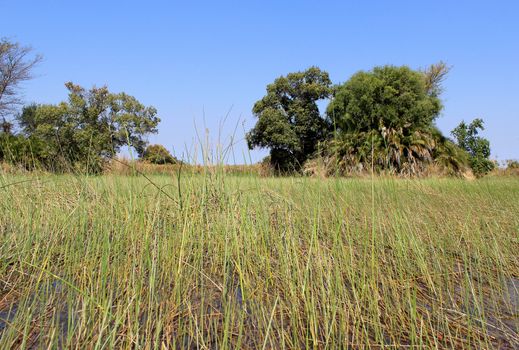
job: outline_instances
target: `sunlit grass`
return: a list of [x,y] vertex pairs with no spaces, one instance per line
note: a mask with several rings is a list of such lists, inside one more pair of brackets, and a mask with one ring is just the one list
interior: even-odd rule
[[360,179],[267,178],[223,175],[217,170],[209,174],[182,176],[179,190],[176,176],[151,176],[154,185],[140,176],[75,177],[71,176],[0,176],[0,348],[26,347],[105,348],[190,348],[197,349],[254,348],[375,348],[388,347],[469,348],[518,347],[519,307],[519,180],[512,178],[489,178],[471,182],[451,179],[407,180],[383,179]]

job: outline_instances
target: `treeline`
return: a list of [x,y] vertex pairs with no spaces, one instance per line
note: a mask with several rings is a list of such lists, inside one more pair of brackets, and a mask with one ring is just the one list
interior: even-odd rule
[[110,93],[106,87],[87,90],[71,83],[66,83],[69,94],[68,101],[55,105],[39,105],[35,104],[24,107],[21,113],[16,116],[18,132],[14,133],[5,130],[0,139],[0,157],[12,163],[23,165],[27,170],[36,167],[56,172],[66,172],[70,171],[92,173],[100,173],[103,169],[105,162],[115,156],[123,146],[132,146],[139,156],[143,156],[146,149],[145,134],[157,132],[157,126],[160,120],[156,115],[157,111],[152,107],[145,107],[133,97],[122,93],[118,94]]
[[[177,160],[161,145],[147,146],[146,136],[157,131],[157,127],[160,120],[154,107],[145,106],[134,97],[127,94],[110,92],[107,87],[94,87],[88,90],[70,82],[65,84],[68,91],[68,99],[58,104],[34,104],[23,106],[21,112],[15,113],[21,104],[19,89],[21,83],[32,78],[30,71],[41,60],[40,56],[31,57],[31,49],[4,39],[0,42],[0,138],[0,161],[12,164],[28,170],[39,169],[55,172],[101,173],[109,160],[113,159],[124,146],[130,147],[138,157],[158,164],[173,163]],[[7,116],[12,116],[8,121]]]
[[[445,63],[439,62],[420,72],[405,66],[389,66],[376,67],[369,71],[359,71],[343,84],[333,85],[327,73],[314,66],[303,72],[293,73],[280,77],[267,87],[267,94],[254,105],[253,112],[257,119],[256,125],[246,136],[250,148],[270,148],[270,156],[265,160],[277,173],[308,172],[320,172],[326,175],[347,175],[373,171],[401,175],[421,175],[433,171],[457,176],[471,169],[476,176],[481,176],[493,169],[494,163],[489,160],[490,148],[488,140],[477,135],[483,128],[483,120],[477,119],[470,123],[461,122],[452,132],[453,140],[443,135],[434,124],[443,107],[441,99],[442,83],[450,69]],[[318,104],[319,100],[329,100],[324,117],[320,113]]]
[[[326,72],[316,67],[277,78],[273,83],[268,85],[266,95],[254,104],[252,111],[257,118],[256,125],[245,135],[249,148],[268,148],[271,154],[262,163],[277,174],[319,172],[325,175],[348,175],[374,171],[398,175],[415,176],[435,171],[451,175],[460,175],[471,169],[476,176],[481,176],[493,169],[494,163],[489,160],[490,146],[488,141],[477,134],[483,129],[483,122],[480,118],[468,123],[462,122],[451,133],[452,139],[442,134],[434,124],[443,108],[441,98],[442,84],[450,68],[441,61],[423,70],[413,70],[405,66],[384,66],[358,72],[343,84],[334,85]],[[31,56],[31,49],[3,39],[0,44],[0,161],[5,162],[30,170],[37,168],[55,172],[101,173],[123,147],[130,147],[140,159],[156,164],[179,163],[162,145],[147,145],[146,136],[156,132],[160,119],[155,108],[143,105],[135,97],[122,93],[112,93],[105,87],[86,89],[70,82],[65,84],[68,91],[68,99],[58,104],[34,104],[23,106],[20,113],[19,87],[21,83],[31,78],[31,70],[41,60],[40,56]],[[322,101],[329,101],[323,116],[317,106]]]

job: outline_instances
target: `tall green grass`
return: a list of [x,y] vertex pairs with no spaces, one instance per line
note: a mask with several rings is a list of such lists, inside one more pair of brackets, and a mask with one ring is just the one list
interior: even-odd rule
[[274,349],[401,348],[510,348],[519,347],[519,180],[511,178],[491,178],[471,182],[449,179],[407,180],[385,179],[353,179],[267,178],[224,175],[216,170],[205,174],[185,176],[150,176],[154,184],[139,176],[0,176],[0,348],[65,348],[222,349],[235,348]]

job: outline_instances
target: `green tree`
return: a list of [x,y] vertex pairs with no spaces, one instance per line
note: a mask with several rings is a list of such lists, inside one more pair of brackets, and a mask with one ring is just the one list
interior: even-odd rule
[[328,74],[316,67],[312,67],[302,72],[298,72],[279,77],[271,84],[267,85],[267,94],[260,100],[256,102],[253,108],[253,113],[258,119],[256,124],[246,137],[250,149],[257,147],[270,149],[270,163],[276,169],[283,172],[299,169],[302,164],[316,151],[318,143],[325,139],[328,131],[328,125],[325,119],[320,116],[317,101],[329,98],[331,91],[331,81]]
[[142,159],[151,163],[156,164],[174,164],[178,162],[164,146],[157,144],[153,145],[149,145],[145,150],[143,154]]
[[427,93],[423,74],[412,70],[407,67],[384,66],[375,68],[368,72],[359,72],[354,75],[345,83],[337,88],[335,95],[327,109],[327,115],[338,130],[345,132],[366,132],[377,129],[381,134],[384,129],[400,129],[408,136],[415,130],[429,127],[442,109],[442,104],[438,97]]
[[480,130],[484,130],[484,123],[482,119],[477,118],[469,124],[467,124],[463,121],[451,132],[458,146],[468,152],[470,165],[474,174],[479,178],[494,169],[495,165],[489,158],[490,154],[490,142],[486,139],[478,135]]
[[410,175],[419,173],[437,157],[438,146],[446,141],[434,126],[434,122],[443,107],[439,95],[441,91],[441,83],[448,69],[442,64],[432,66],[424,72],[415,71],[405,66],[400,67],[390,66],[375,67],[372,71],[356,73],[345,83],[337,87],[334,95],[327,109],[327,115],[334,129],[334,138],[329,142],[327,153],[333,152],[343,170],[353,169],[366,170],[372,166],[377,170],[387,170],[397,173]]
[[133,97],[123,93],[110,93],[107,87],[95,88],[88,90],[68,82],[66,86],[69,91],[68,101],[55,105],[32,105],[25,107],[17,119],[23,135],[33,143],[40,145],[36,157],[41,164],[51,170],[60,171],[73,169],[93,173],[97,173],[101,171],[106,160],[114,156],[122,146],[129,146],[134,148],[141,157],[147,144],[145,138],[147,134],[157,132],[157,126],[160,120],[156,115],[157,111],[152,107],[146,107]]

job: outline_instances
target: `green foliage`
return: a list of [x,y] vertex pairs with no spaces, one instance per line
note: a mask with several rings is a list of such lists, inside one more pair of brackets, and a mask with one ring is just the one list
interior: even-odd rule
[[456,176],[464,173],[468,170],[469,162],[469,157],[467,152],[459,147],[453,142],[442,134],[435,126],[432,130],[432,135],[435,140],[435,147],[433,150],[432,156],[436,165],[447,175],[454,175]]
[[153,164],[174,164],[178,162],[164,146],[156,144],[157,145],[149,145],[145,150],[143,154],[142,159],[149,162]]
[[[26,137],[20,134],[12,134],[10,127],[0,131],[0,162],[6,162],[11,164],[15,164],[26,170],[32,170],[40,168],[41,163],[46,146],[47,146],[45,142],[39,139],[32,137]],[[53,159],[54,163],[58,161],[57,159]]]
[[459,157],[448,142],[435,127],[433,123],[442,109],[442,104],[438,96],[441,91],[440,84],[446,73],[446,66],[432,65],[425,73],[412,70],[405,66],[400,67],[392,66],[375,67],[372,71],[355,73],[346,83],[337,87],[334,96],[327,109],[327,115],[335,131],[334,137],[328,144],[327,154],[333,154],[343,171],[350,172],[354,170],[362,171],[372,167],[378,171],[386,170],[395,173],[412,175],[420,173],[442,155],[441,149],[451,149],[451,160],[442,159],[441,163],[448,164],[453,162],[457,167],[462,168],[463,159]]
[[47,169],[55,171],[67,171],[71,170],[92,173],[101,173],[105,161],[115,155],[122,146],[130,146],[136,149],[137,153],[141,156],[144,152],[147,143],[144,138],[147,134],[157,132],[157,125],[160,120],[156,115],[156,110],[152,107],[146,107],[133,97],[123,93],[116,94],[109,92],[106,87],[86,89],[68,82],[66,86],[69,91],[68,101],[55,105],[32,105],[25,107],[17,119],[23,135],[32,142],[39,145],[37,152],[32,153],[38,162]]
[[415,130],[429,127],[438,115],[442,107],[441,101],[435,96],[427,94],[423,74],[412,70],[407,67],[384,66],[376,67],[371,72],[360,72],[355,74],[345,83],[337,88],[335,95],[328,107],[327,114],[331,121],[337,129],[343,132],[368,132],[372,130],[378,130],[380,134],[385,130],[402,130],[402,136],[411,135]]
[[25,138],[21,136],[16,136],[10,133],[4,132],[0,132],[0,162],[18,163],[22,162],[22,155],[26,154],[27,148],[27,143]]
[[331,93],[331,81],[328,74],[316,67],[312,67],[303,72],[292,73],[278,78],[271,84],[267,85],[267,95],[255,103],[252,111],[258,120],[255,126],[247,135],[247,140],[249,148],[261,147],[270,149],[270,161],[272,166],[279,171],[284,171],[298,170],[305,161],[316,151],[318,143],[326,138],[329,127],[325,119],[320,116],[319,110],[316,102],[329,97]]
[[479,130],[484,130],[484,123],[482,119],[477,118],[467,125],[463,120],[451,133],[455,138],[455,139],[459,147],[467,151],[470,159],[470,165],[474,174],[479,177],[483,176],[495,168],[495,164],[489,159],[490,153],[490,144],[488,140],[479,136],[478,137]]

